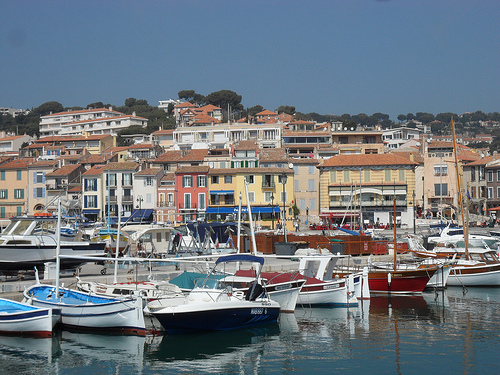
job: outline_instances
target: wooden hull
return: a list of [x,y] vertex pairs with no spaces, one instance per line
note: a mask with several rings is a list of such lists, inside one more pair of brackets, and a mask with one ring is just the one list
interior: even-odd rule
[[52,309],[48,308],[40,308],[4,299],[0,299],[0,334],[43,337],[50,337],[52,334],[52,330],[55,323],[53,317]]
[[409,294],[422,293],[427,284],[436,271],[436,269],[428,269],[420,270],[398,270],[397,271],[373,270],[369,271],[368,278],[370,293],[379,294]]
[[46,308],[55,308],[61,310],[61,323],[66,327],[79,330],[100,331],[106,332],[111,331],[128,334],[146,334],[145,327],[144,316],[142,310],[142,300],[138,298],[126,299],[117,299],[108,297],[98,296],[63,288],[60,288],[59,298],[55,298],[55,287],[50,285],[36,285],[25,290],[24,295],[26,299],[30,301],[35,306]]

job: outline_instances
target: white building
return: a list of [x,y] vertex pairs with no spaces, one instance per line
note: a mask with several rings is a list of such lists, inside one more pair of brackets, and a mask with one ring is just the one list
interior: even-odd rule
[[402,127],[393,129],[384,130],[382,134],[382,140],[386,145],[387,148],[391,149],[398,148],[412,139],[420,139],[422,132],[418,129],[411,128],[405,127]]
[[80,135],[84,130],[90,134],[115,134],[119,131],[132,125],[147,126],[148,119],[136,116],[136,114],[128,115],[115,111],[110,106],[108,109],[104,108],[92,109],[75,111],[61,112],[40,117],[40,137],[58,135]]
[[212,126],[193,126],[177,128],[174,132],[174,149],[180,150],[184,149],[209,148],[229,148],[233,143],[250,139],[254,139],[261,148],[276,148],[281,146],[281,141],[283,129],[283,124],[249,124],[245,123],[231,124],[219,124]]

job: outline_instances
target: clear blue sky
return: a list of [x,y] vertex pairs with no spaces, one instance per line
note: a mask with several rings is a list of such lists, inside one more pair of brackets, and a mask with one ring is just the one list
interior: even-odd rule
[[293,105],[299,112],[327,114],[388,113],[394,121],[398,114],[481,111],[488,112],[500,111],[500,0],[397,0],[391,1],[363,0],[183,1],[48,1],[0,0],[0,107],[31,108],[48,101],[58,101],[64,106],[83,106],[98,101],[122,106],[126,98],[146,99],[151,105],[158,105],[158,101],[176,97],[180,90],[192,89],[203,95],[224,89],[233,90],[243,97],[242,104],[248,108],[258,104],[271,111],[282,105]]

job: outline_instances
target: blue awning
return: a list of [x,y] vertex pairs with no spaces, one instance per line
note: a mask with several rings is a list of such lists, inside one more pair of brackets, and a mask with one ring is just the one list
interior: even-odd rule
[[[238,213],[239,207],[235,206],[236,207],[207,207],[206,212],[207,214],[212,213],[227,214]],[[251,208],[252,213],[273,213],[273,207],[267,206],[256,206]],[[274,213],[280,213],[280,209],[279,206],[274,206]],[[247,213],[248,211],[247,207],[241,207],[242,213]]]
[[234,190],[211,190],[210,193],[210,195],[234,195]]
[[153,209],[137,209],[136,211],[135,209],[129,218],[129,220],[138,219],[142,218],[143,219],[147,219],[152,215],[153,211]]
[[83,211],[82,209],[82,214],[98,215],[100,212],[100,210],[98,209],[84,209]]

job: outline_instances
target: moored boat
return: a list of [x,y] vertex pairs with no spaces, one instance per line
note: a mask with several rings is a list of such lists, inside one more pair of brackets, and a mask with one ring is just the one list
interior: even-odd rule
[[14,301],[8,299],[0,298],[0,334],[17,335],[26,335],[40,337],[51,337],[54,325],[57,323],[59,316],[59,309],[41,308],[20,302]]
[[[260,324],[277,322],[280,310],[279,304],[271,300],[260,283],[260,274],[265,258],[243,254],[236,254],[218,258],[215,266],[202,282],[197,284],[195,288],[186,296],[182,303],[174,302],[171,305],[156,309],[151,311],[168,333],[175,333],[189,331],[221,331],[252,326]],[[256,279],[246,294],[234,293],[228,286],[212,276],[219,272],[219,268],[232,262],[250,262],[259,266]]]
[[26,302],[38,307],[45,308],[60,309],[61,313],[61,322],[63,326],[70,329],[109,332],[111,331],[126,334],[136,334],[141,335],[146,333],[144,320],[142,299],[134,297],[124,298],[115,298],[103,296],[98,296],[62,287],[58,288],[52,285],[36,284],[24,290],[23,294]]

